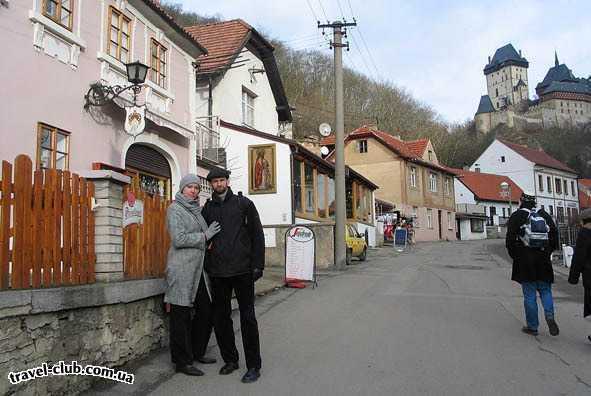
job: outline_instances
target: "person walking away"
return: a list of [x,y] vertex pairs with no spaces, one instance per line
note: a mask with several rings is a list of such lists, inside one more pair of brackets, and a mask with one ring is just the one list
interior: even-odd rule
[[[580,219],[582,223],[582,227],[578,234],[568,280],[568,282],[574,285],[578,283],[581,273],[583,278],[584,296],[584,317],[591,315],[591,208],[582,211],[580,215]],[[591,341],[591,335],[589,335],[587,340]]]
[[238,369],[239,354],[236,348],[231,311],[232,290],[235,293],[239,307],[241,330],[247,370],[241,382],[248,383],[257,381],[260,376],[261,363],[259,334],[254,305],[254,283],[263,275],[265,255],[264,235],[259,215],[254,204],[240,193],[236,196],[228,185],[229,172],[215,167],[207,176],[213,190],[213,197],[205,205],[203,215],[208,224],[220,223],[221,231],[213,239],[206,255],[206,271],[211,278],[213,291],[214,326],[221,354],[225,364],[220,370],[220,375],[227,375]]
[[558,336],[559,328],[556,322],[551,286],[554,281],[554,276],[550,258],[552,251],[558,247],[558,235],[557,228],[551,216],[542,209],[537,211],[535,208],[536,200],[534,195],[522,193],[520,208],[512,214],[508,220],[506,240],[506,247],[510,256],[513,260],[512,273],[512,280],[520,283],[523,291],[526,326],[521,329],[524,333],[536,336],[538,332],[539,322],[538,316],[537,297],[538,292],[544,309],[545,318],[552,336]]
[[200,376],[205,373],[193,366],[194,359],[204,364],[215,363],[215,359],[204,356],[212,329],[212,312],[209,281],[203,268],[206,245],[220,230],[219,223],[213,222],[208,226],[202,215],[199,200],[200,185],[198,177],[190,173],[181,179],[179,191],[167,211],[167,226],[171,242],[167,257],[166,278],[167,287],[164,298],[165,303],[170,304],[170,341],[171,359],[176,367],[176,371],[192,376]]

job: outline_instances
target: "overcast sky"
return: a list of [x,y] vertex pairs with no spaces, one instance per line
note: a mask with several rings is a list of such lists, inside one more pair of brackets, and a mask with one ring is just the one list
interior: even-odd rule
[[316,27],[316,18],[335,20],[344,17],[349,21],[354,15],[359,26],[349,37],[352,50],[345,55],[345,63],[364,74],[391,82],[410,91],[417,99],[429,105],[447,121],[460,121],[473,117],[481,95],[486,94],[485,78],[482,71],[489,55],[493,55],[496,49],[510,42],[529,60],[530,97],[534,94],[535,85],[542,80],[549,67],[553,66],[555,48],[561,63],[566,63],[577,77],[588,77],[591,73],[591,0],[494,0],[307,0],[221,0],[213,1],[191,0],[168,0],[182,3],[185,9],[205,15],[218,15],[225,19],[241,18],[266,35],[285,41],[294,48],[318,48],[330,54],[328,46],[324,45]]

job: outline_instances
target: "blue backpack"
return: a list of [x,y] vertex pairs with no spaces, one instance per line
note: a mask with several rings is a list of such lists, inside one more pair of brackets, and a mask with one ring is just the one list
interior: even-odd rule
[[521,226],[521,232],[519,237],[520,239],[526,247],[542,249],[549,246],[549,234],[550,228],[544,218],[538,214],[536,210],[529,210],[525,208],[519,209],[530,213],[525,224]]

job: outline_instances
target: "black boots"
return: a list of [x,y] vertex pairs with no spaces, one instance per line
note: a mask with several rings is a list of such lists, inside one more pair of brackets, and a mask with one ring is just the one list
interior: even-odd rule
[[202,376],[205,374],[200,370],[191,365],[177,365],[176,368],[176,372],[178,372],[191,376]]

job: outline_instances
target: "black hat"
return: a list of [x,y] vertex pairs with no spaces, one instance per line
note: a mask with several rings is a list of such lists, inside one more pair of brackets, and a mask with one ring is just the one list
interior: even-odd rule
[[535,195],[531,195],[524,192],[521,197],[521,201],[524,202],[529,203],[533,203],[535,206],[536,200],[536,199]]
[[207,178],[207,180],[211,182],[213,179],[220,178],[224,178],[228,179],[230,175],[230,172],[224,169],[220,168],[214,168],[208,173]]

